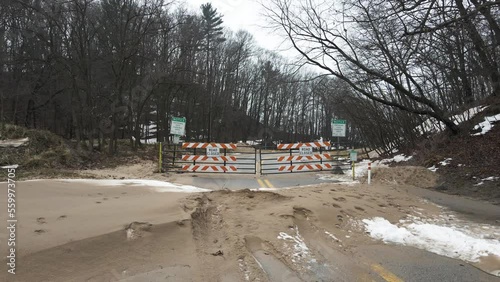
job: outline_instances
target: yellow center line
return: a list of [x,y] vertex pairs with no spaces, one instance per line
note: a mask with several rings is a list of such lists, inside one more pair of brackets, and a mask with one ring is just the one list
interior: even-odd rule
[[257,179],[258,185],[259,183],[260,188],[266,188],[265,184],[264,183],[261,179]]
[[385,280],[389,282],[402,282],[404,281],[397,276],[384,268],[379,264],[372,264],[371,267],[372,271],[373,270]]
[[270,182],[269,180],[265,179],[264,181],[267,185],[269,188],[275,188]]

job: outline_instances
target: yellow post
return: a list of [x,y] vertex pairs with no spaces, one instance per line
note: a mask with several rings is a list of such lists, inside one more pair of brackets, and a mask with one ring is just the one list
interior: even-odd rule
[[353,182],[355,179],[355,163],[356,162],[352,161],[352,168]]
[[162,171],[162,142],[160,142],[159,145],[159,151],[158,166],[158,172],[161,173]]

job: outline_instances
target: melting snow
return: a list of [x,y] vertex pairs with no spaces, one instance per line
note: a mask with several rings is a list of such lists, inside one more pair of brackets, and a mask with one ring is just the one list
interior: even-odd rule
[[85,183],[93,185],[104,186],[120,186],[124,185],[129,186],[144,186],[153,188],[157,192],[183,192],[187,193],[204,192],[212,191],[210,190],[201,188],[193,186],[187,185],[175,184],[173,183],[155,180],[139,179],[125,179],[121,180],[109,179],[65,179],[60,181],[66,182],[81,183]]
[[435,172],[439,169],[434,165],[433,166],[428,168],[430,171]]
[[388,159],[383,159],[385,160],[380,161],[380,163],[385,164],[383,163],[396,162],[405,162],[413,158],[413,156],[406,156],[403,154],[399,154],[401,155],[397,155],[392,158]]
[[283,240],[293,243],[293,246],[294,252],[292,255],[292,261],[295,262],[299,261],[310,256],[310,251],[301,235],[300,235],[297,227],[295,227],[295,231],[296,235],[292,236],[284,232],[280,232],[277,238]]
[[492,236],[486,236],[475,231],[468,229],[467,225],[465,229],[454,226],[442,226],[413,219],[404,221],[397,226],[380,217],[376,217],[372,219],[364,219],[365,228],[372,238],[384,241],[386,243],[392,243],[415,247],[429,251],[437,254],[472,262],[478,262],[480,257],[484,256],[493,255],[500,256],[500,240],[491,238],[498,238],[496,231]]
[[492,124],[495,122],[496,122],[500,121],[500,114],[497,114],[497,115],[485,117],[483,122],[480,123],[474,127],[474,130],[481,130],[481,132],[471,134],[471,136],[476,136],[483,135],[490,131],[494,125]]
[[[435,118],[430,118],[426,120],[419,126],[415,129],[421,134],[428,133],[433,133],[442,131],[445,129],[445,125],[441,122],[438,122]],[[467,110],[460,114],[452,116],[450,119],[456,124],[458,125],[463,122],[471,119],[477,114],[487,108],[487,106],[479,106]]]
[[340,242],[342,241],[335,236],[329,232],[327,231],[325,231],[325,235],[326,233],[329,237],[338,242]]
[[500,179],[500,177],[496,177],[492,176],[490,177],[488,177],[481,180],[486,181],[495,181],[499,179]]
[[445,166],[447,165],[451,163],[449,162],[453,159],[452,158],[448,158],[444,160],[439,163],[441,166]]
[[3,169],[16,169],[20,166],[18,164],[14,164],[14,165],[1,166],[0,168]]
[[[339,184],[348,185],[353,185],[360,182],[357,180],[353,181],[352,176],[352,169],[347,169],[349,170],[344,170],[344,174],[317,174],[318,180],[335,181],[340,181]],[[373,161],[365,159],[357,163],[355,167],[355,177],[358,178],[363,176],[367,174],[368,168],[368,163],[372,162],[372,170],[376,167],[388,167],[383,161]]]

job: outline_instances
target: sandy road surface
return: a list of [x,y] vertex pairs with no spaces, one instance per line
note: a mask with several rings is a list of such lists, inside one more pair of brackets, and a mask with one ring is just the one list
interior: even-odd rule
[[[438,269],[423,276],[427,281],[444,277],[457,281],[470,281],[471,276],[477,281],[499,281],[494,277],[480,271],[465,263],[420,251],[399,250],[386,246],[375,251],[369,247],[382,245],[368,237],[360,223],[361,219],[381,216],[394,223],[423,211],[429,216],[437,216],[441,211],[439,207],[405,192],[408,187],[385,185],[356,185],[322,184],[300,188],[271,191],[233,191],[222,190],[206,193],[161,193],[148,186],[94,186],[90,184],[47,181],[18,182],[18,267],[16,276],[8,276],[9,281],[395,281],[412,280],[412,272],[405,269],[424,259],[451,271],[445,272]],[[6,231],[2,228],[0,234],[2,255],[5,251]],[[7,280],[5,264],[1,268],[0,280]],[[408,260],[397,259],[401,264],[390,265],[398,255]],[[2,194],[0,206],[5,208],[5,198]],[[3,212],[1,222],[6,220]]]

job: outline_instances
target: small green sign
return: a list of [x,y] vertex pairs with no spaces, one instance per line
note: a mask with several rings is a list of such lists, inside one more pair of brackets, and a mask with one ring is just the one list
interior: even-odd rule
[[172,121],[180,122],[184,122],[184,123],[186,122],[186,118],[182,117],[172,117]]
[[354,162],[358,161],[357,160],[357,151],[353,150],[351,150],[350,153],[350,160]]
[[175,135],[183,135],[185,134],[186,118],[182,117],[172,117],[171,122],[170,134]]
[[346,120],[341,120],[333,119],[331,120],[332,136],[335,137],[345,137],[346,135]]

